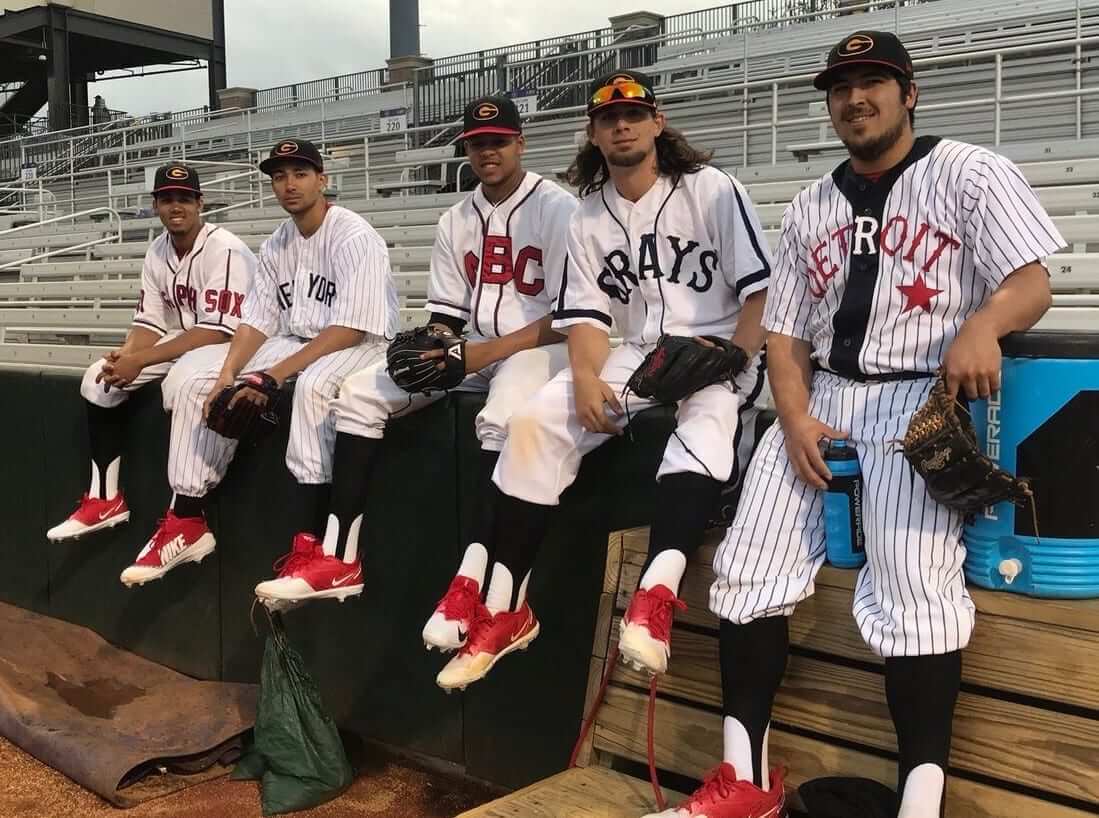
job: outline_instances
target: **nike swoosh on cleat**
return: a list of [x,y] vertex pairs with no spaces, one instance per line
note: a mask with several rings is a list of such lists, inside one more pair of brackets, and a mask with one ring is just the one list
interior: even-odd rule
[[342,585],[351,580],[360,576],[362,571],[357,571],[350,574],[340,578],[333,580],[333,586],[338,586]]
[[529,614],[527,619],[524,623],[522,627],[514,634],[509,638],[509,644],[514,644],[528,628],[531,623],[531,617]]
[[116,504],[114,507],[98,515],[99,522],[106,519],[110,516],[116,513],[119,509],[121,504]]

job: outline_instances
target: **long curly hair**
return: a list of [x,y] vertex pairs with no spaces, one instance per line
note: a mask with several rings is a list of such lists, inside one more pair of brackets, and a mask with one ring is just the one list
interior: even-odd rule
[[[681,132],[666,126],[663,131],[655,140],[657,163],[660,173],[675,176],[697,172],[711,160],[713,152],[696,148],[689,143]],[[601,188],[609,178],[608,165],[599,148],[589,140],[580,150],[570,166],[559,178],[579,190],[581,197]]]

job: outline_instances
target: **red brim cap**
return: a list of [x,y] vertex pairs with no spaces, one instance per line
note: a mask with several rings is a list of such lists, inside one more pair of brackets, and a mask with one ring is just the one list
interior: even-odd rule
[[459,138],[466,139],[481,134],[492,134],[518,136],[522,133],[520,130],[496,126],[485,126],[471,129],[462,133]]

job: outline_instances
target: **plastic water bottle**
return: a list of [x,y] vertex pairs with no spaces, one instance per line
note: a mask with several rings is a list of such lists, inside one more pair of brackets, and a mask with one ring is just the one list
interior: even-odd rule
[[827,560],[833,565],[842,568],[859,568],[865,563],[865,537],[863,527],[863,485],[857,452],[843,440],[834,440],[829,442],[823,453],[824,460],[832,475],[824,496],[825,538]]

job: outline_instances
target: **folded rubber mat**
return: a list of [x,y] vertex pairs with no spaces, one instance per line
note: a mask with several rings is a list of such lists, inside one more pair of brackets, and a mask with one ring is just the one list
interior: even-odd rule
[[258,688],[254,685],[197,681],[111,645],[86,628],[0,603],[0,733],[35,757],[118,806],[130,806],[224,774],[240,754],[243,736],[254,724]]

